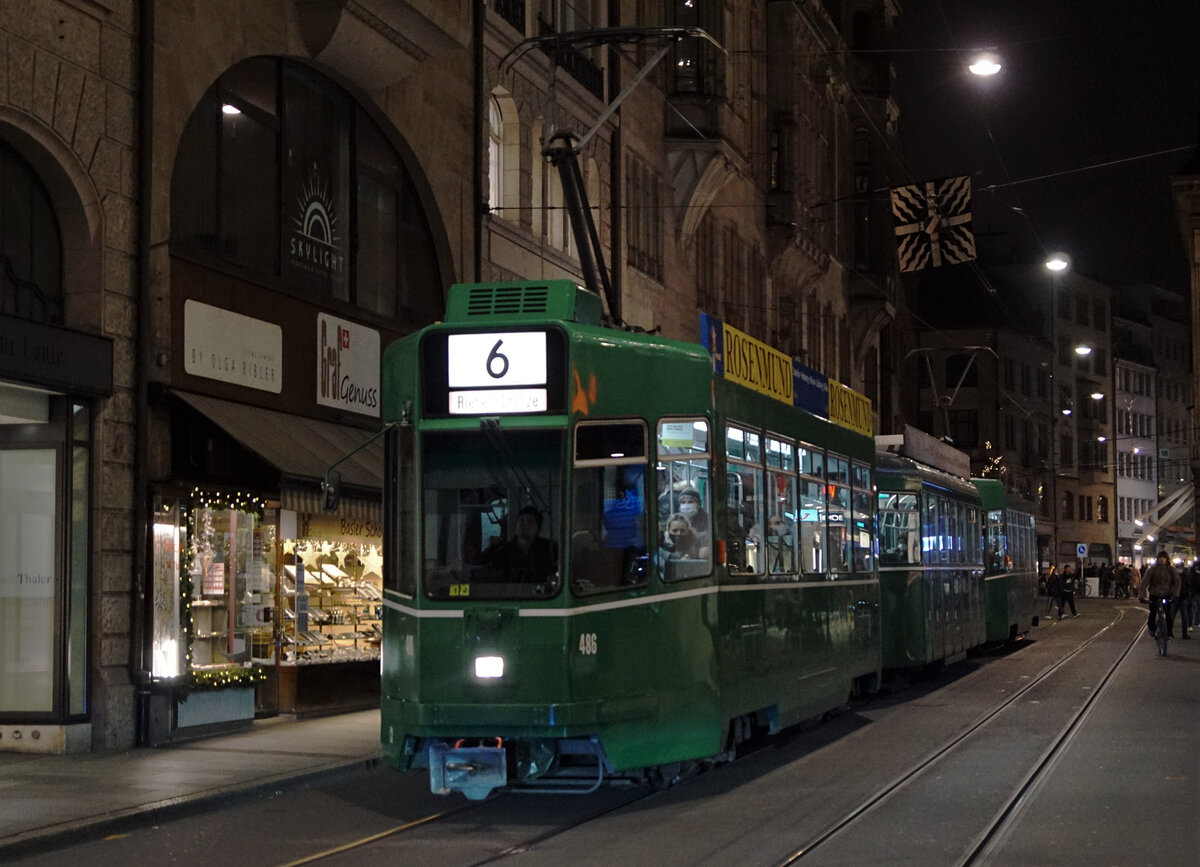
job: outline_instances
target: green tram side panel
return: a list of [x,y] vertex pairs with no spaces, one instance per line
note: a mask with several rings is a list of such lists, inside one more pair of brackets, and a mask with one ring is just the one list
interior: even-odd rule
[[[986,596],[986,637],[989,642],[1007,641],[1015,634],[1028,633],[1037,617],[1038,606],[1036,565],[1033,561],[1025,563],[1014,562],[1004,574],[985,574]],[[1032,503],[1009,496],[1000,480],[994,479],[972,478],[971,483],[981,494],[984,524],[986,528],[987,513],[998,509],[1005,513],[1004,531],[1011,545],[1011,529],[1008,522],[1009,510],[1014,509],[1029,516],[1036,514]]]
[[[984,643],[986,639],[986,590],[981,567],[973,564],[945,564],[924,562],[920,565],[881,567],[880,581],[883,667],[889,670],[915,669],[955,656]],[[909,459],[880,452],[876,459],[876,486],[879,491],[900,491],[918,493],[930,489],[947,491],[980,506],[979,493],[964,480]],[[922,559],[928,556],[923,542]]]

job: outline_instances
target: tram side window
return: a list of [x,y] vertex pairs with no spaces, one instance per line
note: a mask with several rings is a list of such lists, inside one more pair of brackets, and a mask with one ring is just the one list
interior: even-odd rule
[[926,565],[941,562],[941,547],[939,533],[938,510],[938,500],[936,495],[926,492],[923,496],[924,502],[924,512],[922,520],[922,539],[923,561]]
[[827,459],[828,501],[828,542],[829,572],[840,575],[849,572],[850,556],[850,534],[847,526],[851,512],[851,496],[849,463],[845,458],[829,455]]
[[641,421],[628,422],[580,423],[575,430],[572,511],[569,563],[570,586],[576,594],[587,594],[643,585],[648,581],[646,470],[646,427]]
[[916,494],[911,493],[881,492],[877,496],[878,504],[880,548],[880,561],[883,566],[919,565],[921,561],[921,535]]
[[947,564],[951,562],[952,550],[951,521],[951,504],[944,497],[938,496],[937,528],[936,533],[939,544],[937,563]]
[[711,572],[713,537],[711,513],[709,426],[706,419],[664,419],[658,424],[656,474],[657,480],[658,556],[659,573],[663,580],[679,580],[707,575]]
[[1003,510],[991,510],[987,512],[986,527],[986,545],[985,574],[990,575],[1002,574],[1005,570],[1005,561],[1007,554],[1005,546],[1003,514]]
[[983,548],[983,539],[981,528],[980,510],[975,505],[968,504],[964,505],[964,522],[963,529],[967,563],[975,567],[981,567],[984,559]]
[[852,466],[853,480],[852,498],[853,506],[852,516],[853,520],[851,542],[853,556],[852,562],[855,573],[869,573],[873,571],[874,565],[872,561],[875,541],[875,523],[871,506],[873,488],[870,468],[866,465],[854,462]]
[[765,503],[767,514],[766,534],[764,538],[764,568],[771,580],[794,580],[798,572],[796,551],[797,537],[795,526],[799,516],[797,496],[796,461],[796,449],[793,444],[767,437],[767,482]]
[[950,545],[949,557],[951,563],[958,565],[966,562],[963,535],[963,518],[965,507],[962,502],[952,502],[948,503],[949,508],[947,514],[947,535]]
[[730,573],[748,575],[761,574],[763,570],[762,537],[763,515],[763,468],[757,464],[761,459],[761,438],[759,434],[730,425],[726,430],[727,484],[727,562]]
[[1032,515],[1019,512],[1014,512],[1011,519],[1012,525],[1018,528],[1017,535],[1021,541],[1019,567],[1021,571],[1036,570],[1037,560],[1037,553],[1035,520]]
[[823,453],[810,447],[801,446],[799,450],[800,464],[800,548],[799,552],[801,568],[805,573],[820,574],[827,572],[825,556],[826,545],[825,530],[825,466]]

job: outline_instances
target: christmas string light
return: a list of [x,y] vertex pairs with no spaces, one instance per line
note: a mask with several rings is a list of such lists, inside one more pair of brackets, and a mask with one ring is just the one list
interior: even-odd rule
[[[205,536],[204,544],[210,546],[212,533],[211,512],[231,510],[253,515],[257,524],[261,524],[265,510],[265,500],[248,492],[224,493],[204,490],[196,486],[192,491],[187,505],[182,506],[182,522],[188,529],[188,541],[183,547],[179,588],[185,649],[184,658],[185,674],[179,695],[183,701],[191,691],[217,690],[252,686],[267,679],[266,670],[251,664],[212,670],[197,670],[193,668],[193,644],[197,634],[192,613],[194,585],[192,575],[200,537]],[[201,512],[206,512],[206,525],[199,529],[194,524]]]

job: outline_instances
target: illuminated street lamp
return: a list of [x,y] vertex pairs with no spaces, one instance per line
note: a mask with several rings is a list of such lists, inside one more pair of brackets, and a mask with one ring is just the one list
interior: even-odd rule
[[968,67],[969,71],[976,76],[985,77],[989,77],[998,73],[1002,67],[995,55],[989,53],[985,53],[976,58]]

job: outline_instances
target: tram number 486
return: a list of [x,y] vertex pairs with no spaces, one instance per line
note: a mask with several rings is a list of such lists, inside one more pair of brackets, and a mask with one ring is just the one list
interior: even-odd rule
[[579,639],[579,653],[582,655],[594,655],[597,653],[598,641],[596,633],[581,633]]

